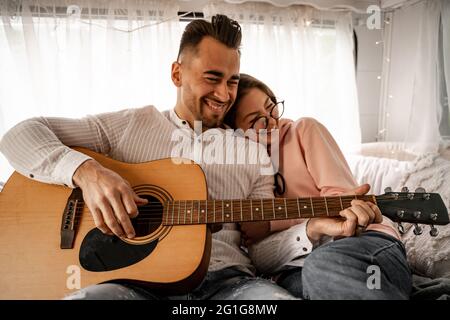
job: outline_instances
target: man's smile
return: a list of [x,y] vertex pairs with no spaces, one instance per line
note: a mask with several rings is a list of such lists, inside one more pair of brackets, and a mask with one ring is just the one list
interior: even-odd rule
[[218,101],[207,98],[203,98],[203,101],[204,103],[208,108],[210,110],[214,113],[219,113],[217,114],[223,113],[228,105],[228,103],[218,102]]

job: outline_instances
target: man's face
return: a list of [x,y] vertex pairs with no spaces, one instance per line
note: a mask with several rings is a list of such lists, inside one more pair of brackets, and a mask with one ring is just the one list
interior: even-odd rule
[[220,126],[226,113],[235,101],[239,77],[240,58],[237,50],[229,48],[211,37],[204,37],[197,47],[197,51],[189,50],[186,54],[182,56],[180,63],[174,63],[172,67],[172,78],[175,84],[179,87],[176,110],[179,116],[185,119],[192,125],[194,121],[202,121],[204,129],[213,128]]

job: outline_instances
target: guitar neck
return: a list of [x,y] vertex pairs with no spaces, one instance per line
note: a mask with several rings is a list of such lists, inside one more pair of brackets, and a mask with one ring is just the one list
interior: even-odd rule
[[376,204],[376,196],[372,195],[355,195],[351,196],[313,197],[290,198],[256,199],[218,200],[180,200],[164,202],[163,225],[188,225],[197,224],[220,223],[263,221],[321,217],[332,217],[339,216],[340,211],[351,206],[351,200],[358,199],[365,201],[369,201]]

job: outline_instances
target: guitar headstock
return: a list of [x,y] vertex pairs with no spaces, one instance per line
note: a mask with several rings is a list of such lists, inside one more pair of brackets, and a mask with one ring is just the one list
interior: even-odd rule
[[[392,220],[392,221],[400,223],[405,222],[417,224],[422,224],[433,225],[430,234],[433,236],[437,235],[437,231],[434,225],[445,225],[449,223],[449,217],[447,209],[440,195],[436,193],[428,193],[422,188],[415,189],[415,192],[411,192],[405,187],[399,192],[393,192],[390,187],[385,189],[385,194],[376,197],[378,206],[383,214]],[[416,234],[421,234],[420,228],[416,228]]]

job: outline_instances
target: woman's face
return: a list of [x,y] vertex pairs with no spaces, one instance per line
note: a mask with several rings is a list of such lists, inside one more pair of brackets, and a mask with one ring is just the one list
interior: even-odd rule
[[[260,130],[266,129],[266,120],[267,122],[267,136],[269,142],[270,140],[270,129],[278,129],[278,121],[269,115],[271,111],[273,116],[278,117],[278,113],[274,110],[272,111],[274,104],[268,95],[259,89],[257,88],[252,88],[245,93],[244,95],[234,107],[236,110],[235,124],[237,129],[239,128],[245,131],[249,129],[255,129],[255,133],[258,134]],[[250,134],[249,137],[253,140],[260,142],[258,138],[260,136]]]

